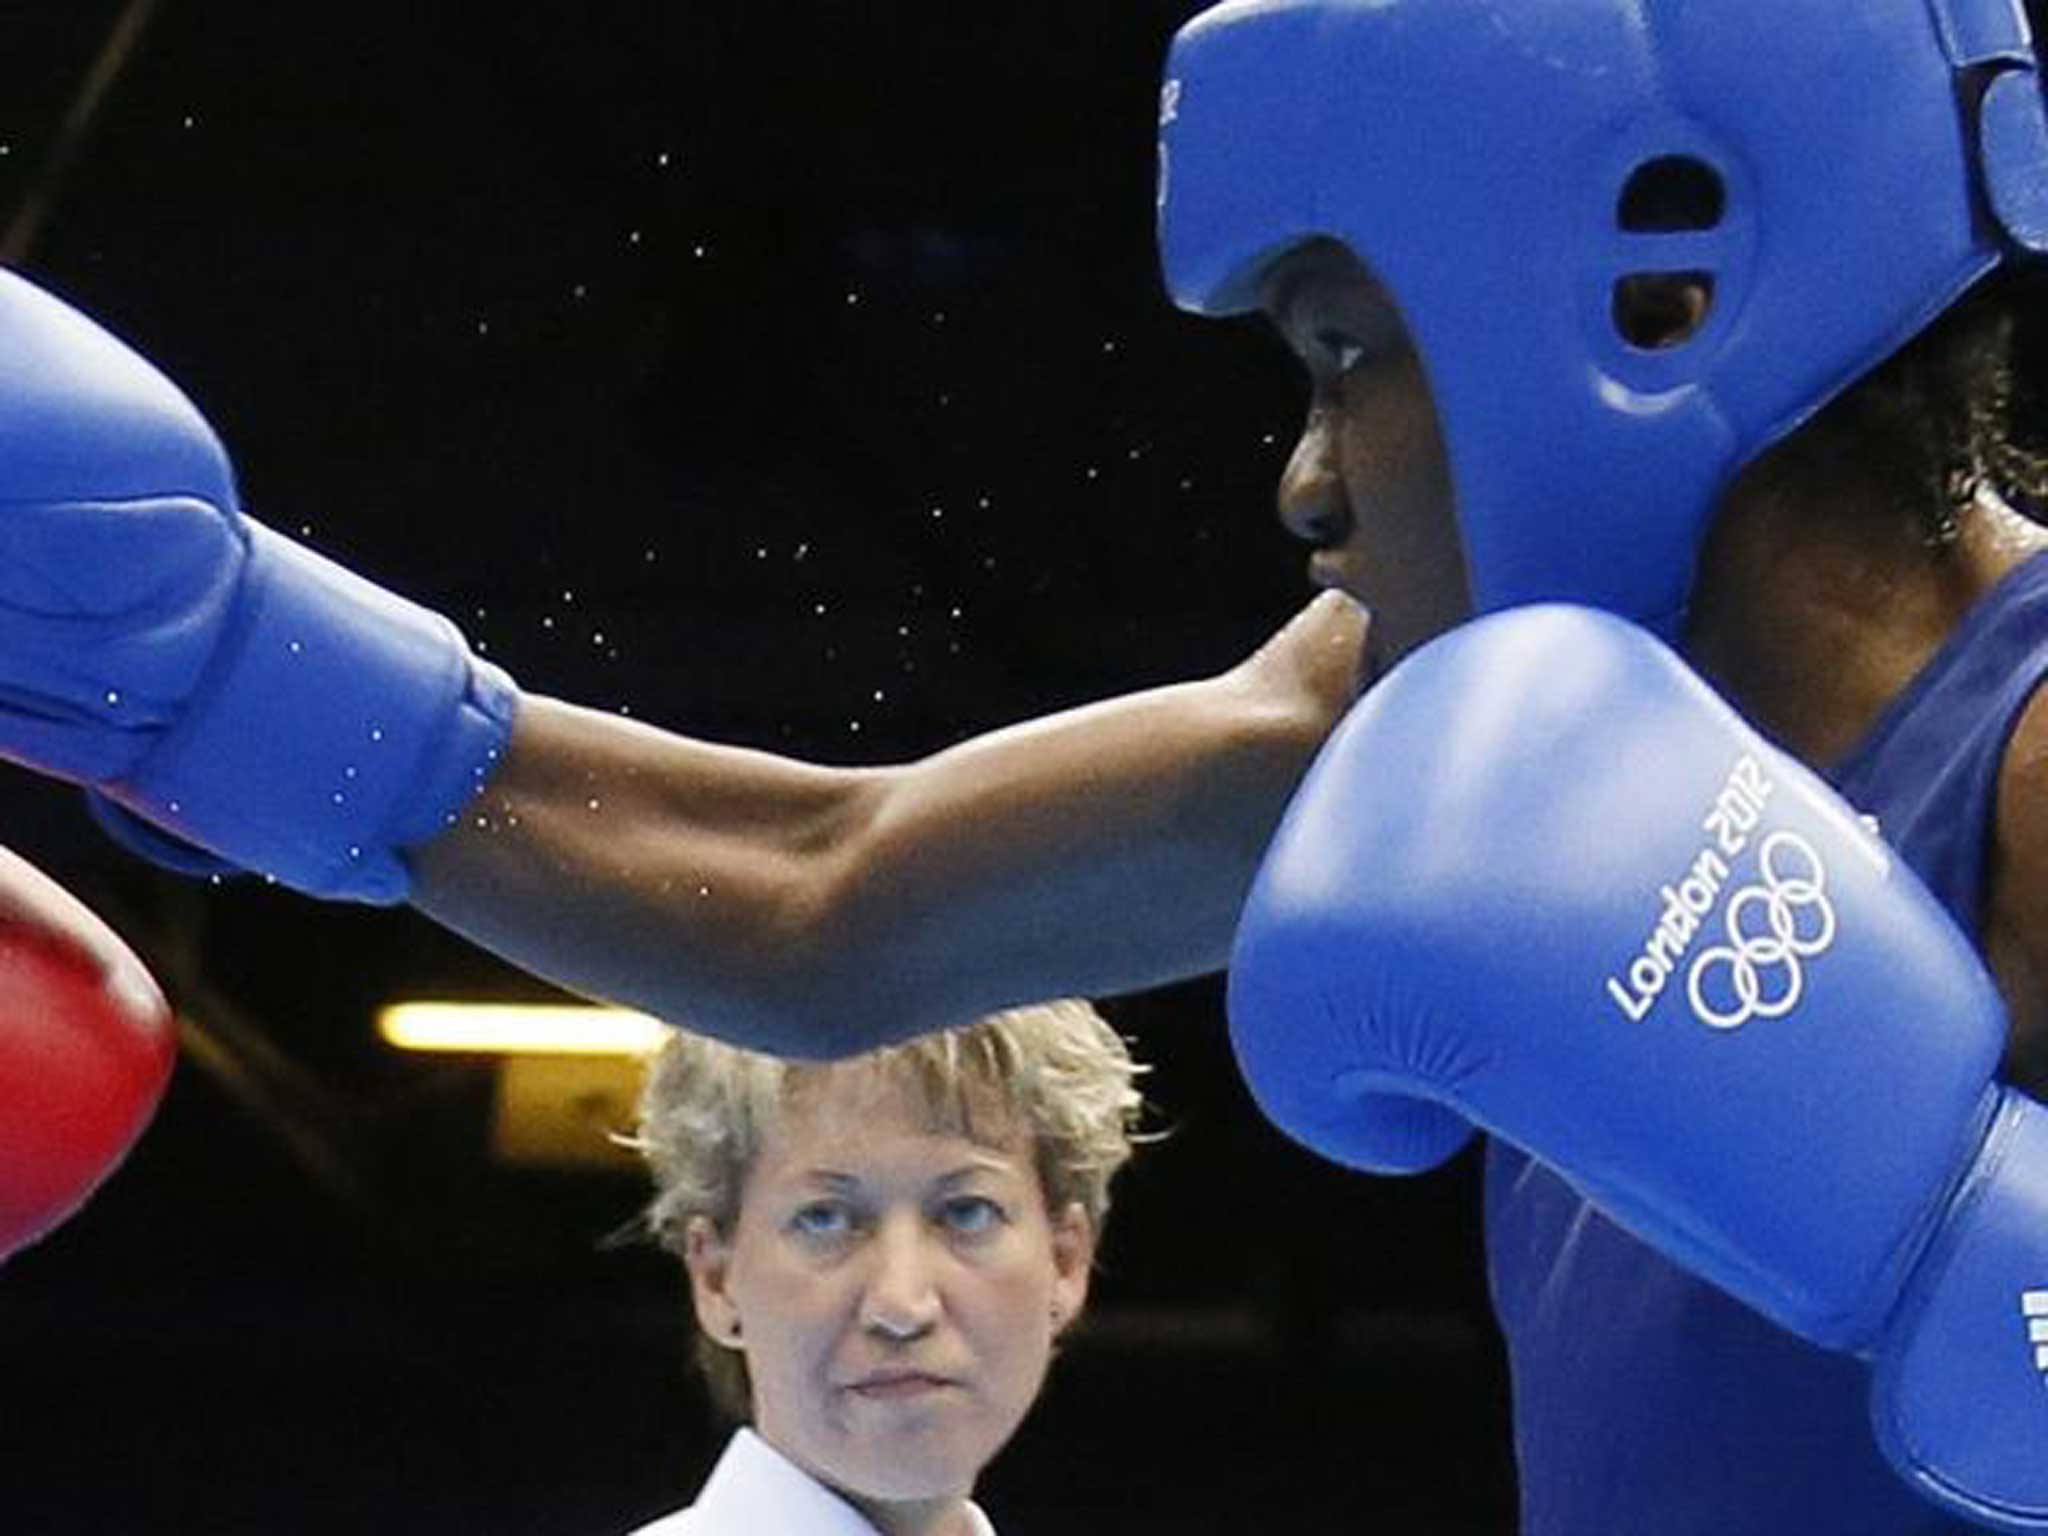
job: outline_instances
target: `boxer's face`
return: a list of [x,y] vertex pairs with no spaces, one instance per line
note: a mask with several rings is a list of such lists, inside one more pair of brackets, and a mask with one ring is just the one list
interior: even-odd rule
[[1263,312],[1309,373],[1311,388],[1308,418],[1279,485],[1279,514],[1290,531],[1317,547],[1310,561],[1311,579],[1321,586],[1340,586],[1373,609],[1375,646],[1389,661],[1469,616],[1471,601],[1453,509],[1448,464],[1424,371],[1396,310],[1369,272],[1341,245],[1323,240],[1301,248],[1275,265],[1263,288]]
[[[1079,1311],[1094,1243],[1079,1206],[1057,1220],[1048,1213],[1027,1131],[983,1141],[937,1128],[918,1087],[855,1068],[833,1068],[800,1084],[767,1134],[743,1189],[739,1217],[729,1242],[691,1245],[700,1320],[715,1339],[731,1342],[720,1321],[736,1317],[753,1389],[755,1428],[771,1446],[857,1503],[920,1501],[961,1496],[1016,1428],[1042,1385],[1057,1328]],[[1000,1127],[1009,1119],[997,1106],[988,1115]]]

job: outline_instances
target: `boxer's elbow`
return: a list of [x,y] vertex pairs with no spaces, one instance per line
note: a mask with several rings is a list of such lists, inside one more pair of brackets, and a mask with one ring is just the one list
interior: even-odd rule
[[866,950],[851,902],[857,884],[822,858],[795,866],[756,909],[755,920],[744,935],[734,935],[721,958],[719,1034],[739,1044],[795,1060],[838,1060],[880,1047],[903,1033],[881,1002],[877,974],[888,958]]
[[743,1046],[797,1059],[834,1060],[871,1050],[916,1031],[893,980],[886,936],[895,916],[877,908],[878,816],[888,790],[885,774],[849,775],[844,792],[735,855],[721,870],[708,869],[697,850],[686,852],[661,874],[636,923],[643,935],[631,946],[653,963],[644,995],[662,1017]]

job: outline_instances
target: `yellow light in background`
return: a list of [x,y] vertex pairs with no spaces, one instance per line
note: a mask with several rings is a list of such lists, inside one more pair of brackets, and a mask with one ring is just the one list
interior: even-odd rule
[[574,1005],[527,1005],[440,1001],[391,1004],[378,1013],[377,1032],[387,1043],[404,1050],[519,1055],[638,1056],[658,1047],[668,1028],[652,1017],[628,1010]]

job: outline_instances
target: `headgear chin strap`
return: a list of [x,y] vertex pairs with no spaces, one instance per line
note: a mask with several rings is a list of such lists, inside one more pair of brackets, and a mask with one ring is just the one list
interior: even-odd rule
[[[1702,535],[1732,474],[1914,334],[2011,251],[2048,252],[2048,124],[2020,0],[1229,0],[1192,20],[1174,40],[1162,103],[1160,239],[1166,281],[1179,306],[1211,315],[1249,310],[1269,264],[1309,238],[1334,237],[1363,259],[1395,299],[1424,362],[1447,446],[1473,596],[1480,611],[1551,598],[1595,604],[1671,631],[1682,616]],[[1680,277],[1709,296],[1703,320],[1668,346],[1627,336],[1616,299],[1625,281]],[[1661,183],[1686,189],[1678,202],[1644,195]]]

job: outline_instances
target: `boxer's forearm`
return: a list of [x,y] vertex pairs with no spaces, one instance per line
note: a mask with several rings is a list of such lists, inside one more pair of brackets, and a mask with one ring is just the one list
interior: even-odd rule
[[1325,598],[1248,663],[1216,678],[1128,696],[980,737],[913,764],[879,769],[827,769],[694,741],[543,698],[527,701],[505,766],[459,827],[413,856],[416,906],[538,975],[729,1038],[797,1054],[843,1053],[1022,1001],[1129,990],[1218,968],[1258,857],[1300,773],[1349,698],[1364,630],[1358,616]]

